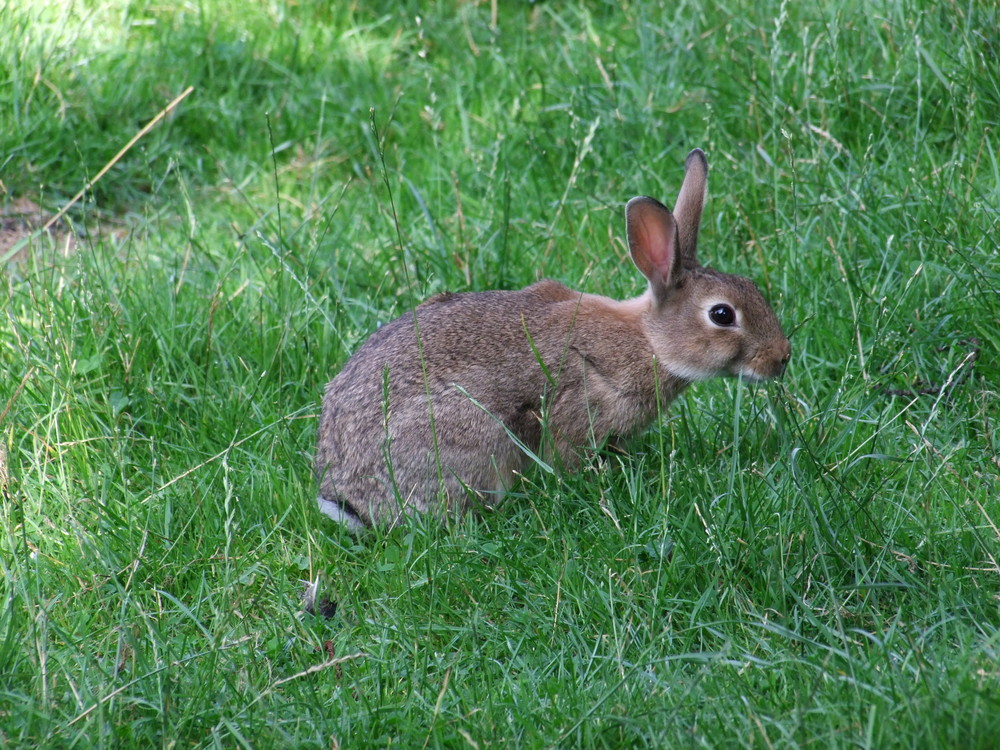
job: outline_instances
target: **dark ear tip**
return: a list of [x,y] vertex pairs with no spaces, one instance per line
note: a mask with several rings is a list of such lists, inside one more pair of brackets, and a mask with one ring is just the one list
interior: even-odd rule
[[641,205],[652,205],[663,209],[669,212],[669,209],[662,203],[656,199],[648,196],[637,196],[628,201],[626,208],[626,212],[630,211],[635,207]]
[[692,162],[696,160],[699,161],[703,169],[707,171],[708,166],[707,162],[707,158],[704,151],[698,147],[689,152],[686,158],[685,165],[685,169],[689,169],[692,165]]

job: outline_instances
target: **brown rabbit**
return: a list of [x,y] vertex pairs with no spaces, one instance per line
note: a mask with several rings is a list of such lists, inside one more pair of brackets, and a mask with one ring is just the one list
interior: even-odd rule
[[442,515],[472,507],[496,505],[533,458],[530,454],[573,468],[579,448],[642,430],[692,381],[726,374],[758,381],[782,374],[791,349],[771,308],[751,281],[701,266],[696,259],[697,234],[706,191],[707,163],[703,152],[695,148],[686,159],[685,175],[674,213],[650,197],[635,197],[626,206],[626,229],[632,260],[649,282],[643,295],[625,302],[576,291],[547,279],[520,290],[438,295],[374,332],[326,388],[319,428],[316,462],[320,511],[352,528],[398,523],[405,515],[426,512]]

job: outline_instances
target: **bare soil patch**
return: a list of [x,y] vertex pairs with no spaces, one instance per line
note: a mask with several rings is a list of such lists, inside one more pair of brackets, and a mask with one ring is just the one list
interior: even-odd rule
[[41,230],[53,215],[41,207],[29,198],[21,197],[0,205],[0,265],[23,261],[31,250],[38,247],[38,242],[44,238],[47,245],[55,248],[64,255],[68,255],[76,250],[80,238],[61,220],[46,230]]

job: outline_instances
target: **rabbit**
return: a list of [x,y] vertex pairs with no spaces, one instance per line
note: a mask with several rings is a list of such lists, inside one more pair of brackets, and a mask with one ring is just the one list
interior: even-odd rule
[[631,258],[648,283],[643,295],[623,301],[576,291],[547,279],[520,290],[438,294],[374,332],[325,388],[315,461],[321,512],[353,529],[395,525],[412,514],[431,513],[442,519],[471,509],[495,507],[532,460],[552,461],[569,471],[579,464],[579,448],[634,434],[648,427],[662,410],[693,381],[726,375],[756,381],[782,375],[790,356],[790,345],[773,311],[752,281],[699,265],[696,253],[697,235],[706,193],[708,165],[703,150],[691,150],[674,212],[651,197],[634,197],[626,206],[626,232]]

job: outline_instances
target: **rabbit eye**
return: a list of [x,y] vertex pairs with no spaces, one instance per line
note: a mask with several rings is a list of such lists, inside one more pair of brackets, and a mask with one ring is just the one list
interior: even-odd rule
[[711,321],[716,325],[726,327],[734,325],[736,320],[736,314],[734,310],[731,306],[724,304],[717,304],[710,309],[708,314]]

